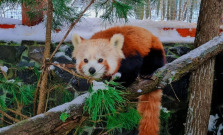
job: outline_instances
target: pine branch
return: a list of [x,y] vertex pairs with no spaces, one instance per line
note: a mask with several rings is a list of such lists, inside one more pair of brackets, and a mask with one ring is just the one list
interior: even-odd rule
[[83,11],[80,15],[75,21],[76,22],[73,22],[70,26],[68,30],[61,41],[60,42],[57,46],[53,53],[52,54],[49,60],[50,61],[51,61],[53,57],[60,47],[64,41],[67,37],[70,32],[73,28],[80,20],[81,18],[88,9],[95,1],[96,0],[91,0],[91,2],[89,4]]

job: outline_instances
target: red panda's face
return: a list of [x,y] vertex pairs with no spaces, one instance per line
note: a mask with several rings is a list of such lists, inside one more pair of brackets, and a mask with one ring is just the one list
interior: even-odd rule
[[[74,35],[72,40],[74,47],[73,57],[76,59],[76,69],[78,73],[95,78],[101,78],[104,76],[110,76],[117,72],[120,66],[120,62],[123,57],[124,59],[124,56],[122,50],[123,40],[123,36],[119,34],[119,39],[122,41],[117,41],[117,40],[113,41],[114,39],[109,40],[105,39],[98,39],[84,40],[82,41],[79,36],[75,35]],[[121,47],[116,45],[118,45],[119,42],[121,45]]]

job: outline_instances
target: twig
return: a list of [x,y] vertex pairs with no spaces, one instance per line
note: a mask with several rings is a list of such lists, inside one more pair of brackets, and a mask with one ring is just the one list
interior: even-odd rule
[[63,38],[57,46],[53,53],[52,54],[49,60],[50,61],[51,61],[53,57],[64,41],[70,32],[73,28],[79,21],[84,14],[87,10],[94,2],[96,0],[91,0],[91,2],[89,4],[80,15],[75,21],[76,22],[73,22],[70,26],[68,30]]
[[17,119],[12,117],[6,113],[4,111],[0,110],[0,113],[3,113],[1,114],[14,122],[16,122],[16,123],[20,121],[20,120]]
[[35,93],[34,100],[33,111],[33,115],[36,115],[37,101],[39,90],[41,82],[42,78],[41,80],[42,76],[42,73],[41,73],[38,81]]
[[14,124],[2,118],[2,120],[10,125]]
[[49,99],[49,95],[50,91],[48,91],[47,94],[47,96],[45,108],[45,113],[47,111],[47,107]]
[[2,70],[0,69],[5,79],[8,80],[6,73]]
[[29,117],[20,113],[8,108],[7,110],[13,113],[22,117],[26,119],[30,118]]
[[96,79],[86,76],[83,76],[78,74],[73,71],[70,70],[65,67],[61,66],[61,64],[51,63],[49,64],[52,65],[53,65],[71,74],[77,77],[88,80],[90,82],[92,82],[94,80]]
[[76,127],[76,130],[74,134],[75,135],[77,135],[78,131],[78,130],[82,124],[88,117],[83,116],[80,121],[80,123],[78,127],[77,129]]
[[176,95],[175,91],[172,86],[170,83],[170,85],[172,90],[177,100],[180,102],[180,101],[177,95]]

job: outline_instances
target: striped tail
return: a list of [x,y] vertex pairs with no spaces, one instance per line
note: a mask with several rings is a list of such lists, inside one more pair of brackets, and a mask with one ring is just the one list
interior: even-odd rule
[[140,119],[139,130],[139,135],[157,135],[159,134],[160,120],[159,118],[160,114],[161,99],[162,95],[162,90],[160,89],[158,89],[150,93],[140,96],[139,99],[138,110],[142,117],[141,121]]

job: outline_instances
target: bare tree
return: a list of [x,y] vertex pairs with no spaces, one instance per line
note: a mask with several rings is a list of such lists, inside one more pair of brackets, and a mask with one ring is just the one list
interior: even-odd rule
[[53,15],[53,5],[52,0],[48,0],[48,4],[47,17],[46,34],[45,48],[44,50],[43,69],[44,72],[42,74],[42,78],[40,83],[39,96],[39,102],[37,112],[37,114],[43,113],[45,109],[45,104],[47,103],[45,103],[47,91],[48,72],[48,68],[45,63],[47,62],[47,58],[48,60],[50,56],[50,52],[51,36],[52,25]]
[[193,12],[194,8],[194,4],[195,0],[192,0],[191,2],[190,13],[189,22],[192,22]]
[[149,18],[151,19],[151,13],[150,4],[150,0],[147,0],[146,5],[146,9],[145,16],[146,14],[146,19]]
[[[208,122],[209,120],[211,101],[213,85],[214,69],[215,58],[211,58],[211,59],[201,66],[195,71],[192,74],[190,82],[190,97],[189,106],[186,123],[185,135],[191,134],[196,135],[202,135],[207,134]],[[199,17],[198,19],[196,35],[194,44],[197,47],[213,38],[218,35],[219,31],[220,22],[221,16],[223,9],[223,0],[202,0],[201,3]]]
[[178,21],[180,21],[181,15],[181,10],[182,4],[182,0],[179,0],[179,5],[178,6],[179,10],[178,15]]

